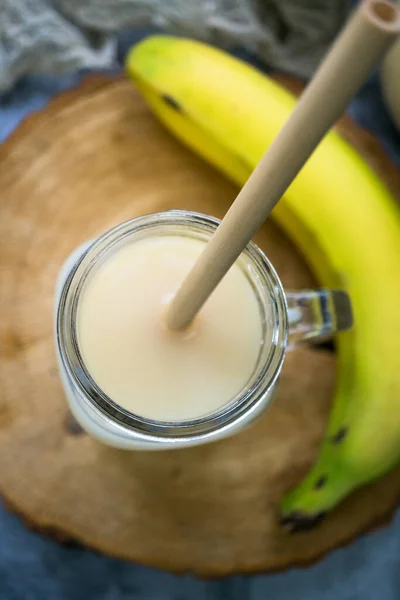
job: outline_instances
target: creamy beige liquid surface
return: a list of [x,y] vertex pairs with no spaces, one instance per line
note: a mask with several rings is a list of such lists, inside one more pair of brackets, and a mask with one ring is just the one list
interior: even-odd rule
[[197,418],[216,411],[228,403],[245,387],[255,368],[262,341],[262,323],[256,295],[241,267],[235,264],[212,295],[187,331],[177,333],[168,331],[164,324],[163,315],[169,302],[204,247],[204,243],[189,237],[161,236],[137,241],[120,249],[96,270],[85,285],[80,302],[77,319],[78,344],[87,369],[97,384],[113,401],[133,413],[151,419],[165,421],[179,421]]

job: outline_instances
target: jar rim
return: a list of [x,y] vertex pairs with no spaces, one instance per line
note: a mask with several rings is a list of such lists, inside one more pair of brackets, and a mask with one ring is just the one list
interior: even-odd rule
[[[287,303],[282,285],[274,268],[264,253],[252,241],[242,253],[251,263],[261,288],[268,290],[272,306],[274,324],[271,336],[271,343],[266,356],[260,358],[246,391],[241,390],[232,400],[216,412],[194,419],[182,421],[157,421],[134,414],[116,403],[94,381],[86,367],[79,348],[76,329],[77,313],[80,294],[90,272],[116,248],[131,240],[135,236],[146,235],[152,230],[165,231],[165,235],[171,235],[171,228],[175,227],[175,234],[182,227],[182,235],[203,235],[205,240],[213,234],[220,223],[218,219],[200,213],[183,210],[172,210],[159,213],[153,213],[128,220],[109,230],[92,242],[75,263],[63,285],[58,305],[56,323],[58,349],[62,363],[70,381],[78,390],[82,398],[110,420],[139,433],[162,438],[186,439],[218,431],[235,423],[257,409],[265,396],[273,387],[279,375],[284,358],[288,334]],[[255,291],[260,297],[260,288]]]

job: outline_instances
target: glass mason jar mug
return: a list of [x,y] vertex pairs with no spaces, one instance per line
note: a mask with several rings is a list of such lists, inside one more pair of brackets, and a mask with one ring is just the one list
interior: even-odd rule
[[166,449],[201,444],[234,434],[249,424],[265,411],[275,394],[288,343],[309,339],[320,340],[352,326],[352,316],[349,298],[344,291],[326,290],[284,291],[276,271],[262,251],[253,243],[249,244],[237,261],[250,282],[258,303],[263,332],[263,339],[252,375],[242,390],[218,411],[195,419],[178,422],[156,421],[131,413],[105,394],[90,375],[80,352],[77,331],[77,312],[88,277],[112,255],[124,246],[155,235],[184,236],[207,241],[218,227],[219,221],[201,214],[178,210],[174,210],[136,218],[120,225],[76,250],[63,265],[57,282],[55,311],[56,347],[62,383],[73,415],[85,430],[100,441],[111,446],[128,449]]

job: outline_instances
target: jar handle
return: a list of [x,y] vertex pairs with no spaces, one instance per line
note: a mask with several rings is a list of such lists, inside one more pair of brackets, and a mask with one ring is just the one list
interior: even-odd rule
[[318,290],[286,291],[285,294],[288,307],[289,325],[289,342],[292,343],[305,340],[322,341],[331,337],[337,333],[349,329],[353,324],[353,319],[350,298],[346,292],[338,290],[329,290],[322,289]]

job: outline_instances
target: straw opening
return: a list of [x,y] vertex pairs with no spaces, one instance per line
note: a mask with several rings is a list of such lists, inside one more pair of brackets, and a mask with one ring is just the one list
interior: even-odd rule
[[385,29],[394,27],[400,31],[400,7],[386,0],[372,0],[367,6],[369,17],[379,26]]

